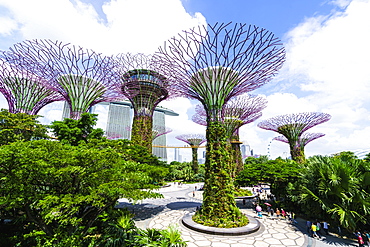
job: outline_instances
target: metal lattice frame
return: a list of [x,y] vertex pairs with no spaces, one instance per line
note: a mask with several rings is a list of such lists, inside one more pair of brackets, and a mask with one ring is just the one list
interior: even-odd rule
[[151,55],[135,54],[125,53],[127,54],[120,54],[115,57],[115,70],[120,78],[118,85],[121,89],[123,94],[129,99],[132,104],[134,110],[134,114],[132,128],[131,139],[134,143],[145,147],[149,150],[152,150],[152,145],[153,135],[152,131],[153,121],[153,114],[156,106],[162,101],[172,96],[171,94],[172,90],[169,90],[170,85],[165,77],[157,72],[157,70],[160,66],[160,64],[156,63]]
[[[262,116],[262,110],[266,108],[267,104],[267,101],[265,97],[246,94],[239,96],[232,99],[223,107],[222,112],[222,118],[226,128],[227,132],[231,139],[233,139],[232,136],[236,134],[240,127],[249,123],[253,122]],[[237,142],[239,139],[237,135]]]
[[204,135],[198,134],[183,134],[185,135],[180,135],[175,137],[175,138],[184,142],[188,144],[192,147],[198,147],[205,142],[206,142],[206,139]]
[[[262,110],[266,108],[267,102],[266,97],[247,94],[244,94],[231,99],[228,103],[223,106],[221,113],[221,119],[226,129],[228,138],[231,139],[233,135],[237,133],[238,129],[244,125],[253,122],[262,116]],[[207,115],[205,110],[201,105],[197,105],[195,109],[195,114],[192,116],[192,120],[196,123],[206,126],[207,124]]]
[[166,42],[156,55],[156,58],[161,65],[161,73],[171,80],[176,90],[183,95],[200,101],[203,105],[211,120],[217,120],[224,104],[233,97],[259,88],[272,78],[281,67],[285,59],[285,52],[280,41],[270,32],[265,29],[250,25],[238,24],[233,25],[221,23],[213,25],[201,26],[184,32]]
[[260,128],[277,132],[283,135],[289,139],[290,136],[296,138],[302,135],[302,133],[313,127],[317,125],[328,121],[331,117],[329,114],[317,112],[305,112],[301,113],[298,113],[282,115],[271,118],[260,122],[258,125]]
[[155,107],[162,101],[172,96],[172,90],[169,90],[170,85],[165,77],[157,72],[160,65],[154,61],[151,55],[125,53],[127,54],[120,54],[115,57],[115,69],[120,77],[120,86],[124,95],[129,99],[133,106],[135,116],[139,116],[139,115],[152,117]]
[[[8,102],[9,112],[14,113],[26,113],[32,115],[36,115],[42,107],[53,102],[63,100],[61,95],[48,87],[49,81],[37,75],[30,71],[22,69],[20,65],[24,64],[24,59],[20,58],[14,61],[14,57],[9,56],[7,52],[2,52],[0,60],[0,91]],[[6,60],[12,61],[12,63],[7,62]]]
[[21,43],[17,43],[10,50],[17,56],[23,57],[28,61],[28,65],[24,69],[36,71],[38,75],[48,80],[50,89],[59,92],[69,104],[71,109],[71,118],[78,119],[82,113],[87,112],[90,107],[100,102],[119,100],[123,97],[116,85],[117,76],[114,70],[114,64],[111,57],[104,56],[91,50],[82,47],[51,40],[28,40]]
[[[308,133],[306,132],[301,135],[297,144],[300,148],[304,148],[306,145],[312,141],[324,136],[326,135],[322,133]],[[273,140],[282,141],[280,142],[288,143],[289,145],[289,140],[284,136],[277,136],[279,137],[274,137]]]
[[289,143],[292,159],[300,163],[304,161],[304,145],[303,145],[301,149],[301,145],[305,143],[306,144],[311,141],[322,136],[318,136],[311,140],[311,138],[315,137],[315,133],[313,136],[308,135],[304,135],[304,132],[313,127],[317,125],[328,121],[331,117],[329,114],[317,112],[305,112],[303,113],[299,113],[283,115],[277,116],[263,121],[258,124],[260,128],[274,131],[283,135],[287,139],[279,138],[276,140],[283,141]]
[[172,132],[172,129],[161,125],[154,125],[152,129],[152,135],[153,141],[157,138],[161,136],[169,133]]

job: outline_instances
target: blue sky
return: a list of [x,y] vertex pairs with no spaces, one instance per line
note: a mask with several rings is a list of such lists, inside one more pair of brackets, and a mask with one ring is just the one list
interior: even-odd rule
[[[13,44],[27,39],[44,38],[68,42],[98,51],[108,55],[124,52],[141,53],[152,53],[167,39],[186,29],[199,25],[218,22],[238,22],[256,25],[267,29],[282,39],[287,52],[287,61],[275,79],[253,93],[265,95],[269,103],[260,120],[245,126],[240,131],[241,139],[249,143],[256,154],[266,154],[269,143],[271,159],[280,156],[286,157],[289,153],[288,144],[270,141],[278,134],[256,127],[258,121],[278,115],[308,111],[317,111],[332,114],[332,119],[328,122],[313,128],[311,132],[323,132],[325,136],[308,144],[305,151],[308,156],[316,154],[327,155],[346,150],[355,151],[363,149],[370,149],[370,49],[369,45],[370,35],[370,0],[230,0],[226,1],[216,0],[67,0],[0,0],[0,50],[6,50]],[[204,133],[204,128],[190,121],[196,102],[181,98],[160,104],[178,112],[180,116],[166,118],[167,124],[174,131],[167,135],[168,143],[174,145],[185,145],[174,137],[178,135],[193,133]],[[45,123],[61,118],[61,103],[54,103],[41,110]],[[96,107],[100,117],[99,126],[104,128],[107,112],[103,107]],[[191,153],[181,150],[183,156],[190,161]],[[0,96],[0,107],[7,108],[6,101]],[[173,156],[173,150],[169,149],[169,161]]]

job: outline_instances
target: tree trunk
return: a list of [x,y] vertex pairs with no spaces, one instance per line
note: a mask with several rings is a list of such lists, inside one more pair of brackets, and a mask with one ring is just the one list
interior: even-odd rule
[[146,148],[147,148],[150,153],[152,152],[152,118],[148,116],[134,116],[133,120],[131,137],[131,141],[135,144],[140,145]]
[[197,174],[199,169],[198,158],[198,147],[196,146],[192,146],[192,167],[195,175],[196,174]]
[[200,211],[197,212],[200,219],[204,222],[208,220],[215,222],[215,226],[220,226],[224,223],[237,221],[237,219],[241,214],[240,210],[236,207],[236,203],[233,195],[234,189],[233,181],[231,175],[232,166],[231,149],[230,144],[227,140],[225,130],[221,122],[210,122],[207,127],[207,150],[205,166],[205,181],[203,199],[203,204]]

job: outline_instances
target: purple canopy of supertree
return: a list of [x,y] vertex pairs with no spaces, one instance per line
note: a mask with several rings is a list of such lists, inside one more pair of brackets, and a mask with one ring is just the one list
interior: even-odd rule
[[174,89],[184,96],[199,100],[203,105],[212,122],[219,119],[219,114],[224,104],[233,97],[259,88],[272,78],[281,67],[285,59],[285,52],[280,41],[270,32],[265,29],[250,25],[237,23],[233,27],[231,23],[202,26],[194,28],[168,40],[154,56],[161,65],[159,72],[171,80]]
[[[297,145],[301,147],[302,148],[307,144],[312,141],[324,136],[326,135],[322,133],[308,133],[306,132],[302,134],[299,139]],[[284,136],[277,136],[279,137],[274,137],[273,140],[275,140],[280,141],[285,143],[289,143],[289,140]]]
[[117,55],[114,60],[115,66],[115,70],[120,78],[118,84],[126,98],[129,99],[133,106],[135,116],[147,116],[152,117],[155,107],[162,101],[174,96],[173,90],[169,90],[170,85],[165,77],[157,72],[157,71],[161,64],[154,62],[152,55],[126,53]]
[[70,44],[65,44],[59,41],[41,40],[35,40],[29,40],[16,44],[10,49],[14,58],[23,57],[29,64],[24,64],[24,69],[30,70],[35,72],[41,77],[46,79],[49,83],[49,88],[61,94],[68,103],[71,110],[70,117],[74,119],[78,119],[82,113],[87,112],[90,107],[100,102],[118,100],[124,97],[117,88],[116,80],[117,76],[114,70],[113,58],[105,56],[88,49]]
[[53,102],[63,100],[63,97],[58,93],[48,87],[49,82],[45,79],[37,75],[30,71],[22,69],[19,65],[23,63],[23,59],[21,57],[17,62],[17,64],[6,62],[7,58],[7,52],[2,52],[0,60],[0,91],[8,102],[9,112],[14,113],[26,113],[32,115],[36,115],[42,107]]
[[184,142],[188,144],[192,147],[198,147],[205,142],[206,142],[206,139],[204,135],[198,134],[183,134],[185,135],[180,135],[175,137],[175,138]]
[[263,121],[258,124],[260,128],[274,131],[283,135],[286,138],[279,138],[275,140],[283,141],[288,143],[290,147],[291,158],[299,163],[303,163],[305,159],[304,154],[304,146],[309,142],[320,137],[320,134],[304,135],[304,132],[313,127],[317,125],[325,122],[330,120],[331,116],[329,114],[316,112],[303,112],[305,113],[300,113],[283,115],[277,116]]
[[[243,126],[254,121],[262,116],[262,110],[266,108],[267,104],[265,97],[247,94],[245,94],[232,98],[228,103],[223,106],[221,114],[221,119],[226,129],[229,140],[233,134],[234,135],[238,133],[238,129]],[[192,120],[196,123],[206,126],[207,124],[207,117],[206,112],[202,106],[203,105],[197,105]]]
[[152,129],[152,131],[153,141],[160,136],[167,134],[173,131],[171,130],[173,129],[160,125],[154,125]]
[[299,113],[282,115],[271,118],[260,122],[257,126],[263,129],[270,130],[277,132],[287,137],[286,133],[290,135],[294,135],[298,137],[304,132],[309,129],[317,125],[328,121],[331,117],[329,114],[317,112],[306,112],[302,113]]

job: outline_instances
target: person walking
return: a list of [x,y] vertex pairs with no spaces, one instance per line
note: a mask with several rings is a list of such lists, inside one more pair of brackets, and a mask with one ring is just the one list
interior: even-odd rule
[[364,242],[364,246],[370,246],[370,241],[369,243],[370,237],[370,236],[368,232],[367,231],[363,231],[362,236]]
[[364,247],[365,245],[365,243],[363,239],[362,235],[360,231],[358,231],[358,232],[354,234],[357,236],[357,240],[359,245],[358,246],[360,247]]
[[286,213],[284,209],[282,207],[281,210],[281,214],[284,219],[286,219]]
[[278,219],[280,218],[280,214],[281,214],[280,210],[277,208],[276,207],[276,212],[275,212]]
[[307,220],[306,222],[306,226],[307,234],[310,236],[312,236],[312,232],[311,227],[312,224],[310,220]]
[[328,231],[329,224],[325,221],[321,224],[323,225],[323,229],[325,233],[325,235],[329,235],[329,229]]
[[320,233],[321,229],[321,225],[319,221],[316,221],[316,233],[319,237],[321,240],[321,231]]
[[312,223],[311,226],[312,236],[313,238],[316,237],[320,239],[319,235],[317,233],[317,225],[314,223]]

